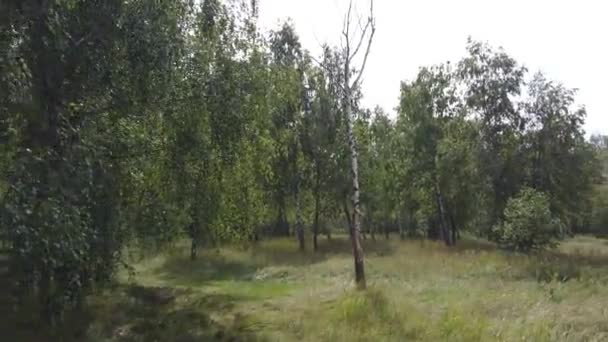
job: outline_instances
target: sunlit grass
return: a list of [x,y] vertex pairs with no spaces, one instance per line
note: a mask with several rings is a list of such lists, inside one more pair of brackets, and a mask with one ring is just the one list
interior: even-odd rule
[[409,340],[432,341],[442,340],[457,341],[568,341],[601,340],[608,337],[608,249],[603,240],[577,236],[552,253],[530,256],[504,252],[483,241],[467,240],[450,249],[440,243],[417,240],[366,240],[366,269],[370,287],[366,292],[355,291],[352,282],[352,261],[349,242],[344,235],[329,241],[323,240],[319,252],[299,252],[292,239],[274,239],[247,247],[243,246],[204,251],[196,262],[189,261],[186,248],[144,260],[136,264],[136,276],[129,281],[142,285],[189,289],[186,299],[173,305],[202,302],[206,297],[222,299],[230,304],[221,306],[217,303],[200,308],[219,329],[227,330],[218,334],[248,339],[292,341],[398,341]]
[[[122,273],[118,286],[89,298],[90,313],[85,334],[89,340],[114,341],[205,341],[209,340],[334,341],[608,341],[608,246],[605,240],[587,237],[577,237],[565,242],[558,250],[540,255],[520,255],[497,250],[492,244],[471,239],[463,240],[453,249],[440,243],[418,240],[365,240],[368,291],[354,290],[350,244],[346,236],[338,236],[331,240],[322,239],[319,252],[299,252],[294,239],[275,239],[248,246],[244,245],[202,251],[196,261],[190,261],[186,243],[155,255],[147,255],[133,260],[135,274]],[[162,303],[163,294],[171,300]]]

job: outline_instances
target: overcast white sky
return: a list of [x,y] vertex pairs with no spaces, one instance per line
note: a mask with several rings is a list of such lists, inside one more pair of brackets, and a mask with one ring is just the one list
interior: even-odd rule
[[[585,130],[589,133],[608,133],[608,66],[608,2],[597,0],[515,0],[508,1],[480,0],[375,0],[375,11],[377,22],[377,32],[364,78],[364,105],[371,107],[379,105],[390,112],[398,104],[399,86],[401,80],[412,80],[416,75],[419,67],[448,61],[458,61],[465,53],[466,40],[469,35],[476,40],[488,41],[494,47],[503,46],[506,52],[528,67],[531,72],[542,70],[551,79],[563,82],[567,87],[578,88],[577,102],[586,106],[588,114]],[[349,0],[260,0],[260,25],[267,29],[275,28],[279,21],[289,17],[294,22],[304,48],[316,54],[322,42],[336,44],[339,40],[342,21]],[[360,13],[367,14],[368,0],[354,0]]]

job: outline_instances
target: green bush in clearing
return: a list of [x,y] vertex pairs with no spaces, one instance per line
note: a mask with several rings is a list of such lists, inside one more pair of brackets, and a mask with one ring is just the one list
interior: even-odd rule
[[525,188],[518,193],[515,197],[510,198],[504,211],[504,220],[495,226],[493,229],[494,236],[500,246],[507,249],[524,252],[542,250],[548,248],[555,247],[560,234],[560,230],[561,224],[559,220],[553,217],[549,208],[549,201],[545,194],[529,188]]

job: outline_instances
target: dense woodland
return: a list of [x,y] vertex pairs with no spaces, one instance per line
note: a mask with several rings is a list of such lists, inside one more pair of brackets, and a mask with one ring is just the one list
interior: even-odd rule
[[322,46],[322,55],[312,55],[299,41],[295,26],[288,21],[268,33],[257,28],[258,1],[30,0],[4,0],[0,4],[0,202],[2,206],[0,232],[9,257],[17,304],[35,298],[45,319],[53,322],[64,310],[79,306],[84,297],[111,283],[117,271],[128,266],[127,252],[134,249],[156,249],[188,239],[189,256],[196,260],[200,251],[232,243],[254,243],[277,236],[293,236],[293,249],[317,248],[320,239],[331,239],[334,234],[349,233],[353,242],[358,283],[364,287],[362,239],[435,239],[454,247],[464,234],[492,241],[504,249],[527,253],[549,248],[575,234],[608,234],[608,136],[589,136],[584,132],[585,108],[576,102],[576,91],[512,58],[507,51],[473,39],[463,43],[464,59],[422,67],[415,79],[402,81],[395,114],[381,108],[363,108],[361,87],[366,59],[374,57],[375,18],[371,7],[357,26],[346,21],[341,46]]

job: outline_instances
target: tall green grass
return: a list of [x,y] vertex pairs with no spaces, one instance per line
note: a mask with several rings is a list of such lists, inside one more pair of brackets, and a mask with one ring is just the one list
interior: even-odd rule
[[[350,244],[346,236],[338,236],[330,240],[321,239],[319,252],[299,252],[293,239],[273,239],[253,245],[227,246],[218,250],[203,251],[197,261],[189,260],[187,245],[181,245],[154,255],[143,255],[133,260],[134,274],[124,273],[115,287],[91,297],[87,306],[86,321],[81,320],[78,333],[64,336],[78,336],[79,341],[446,341],[608,341],[608,245],[605,240],[580,236],[564,243],[559,249],[540,255],[526,255],[503,252],[486,242],[472,239],[462,240],[455,248],[447,248],[443,244],[421,240],[364,240],[369,288],[365,291],[354,290]],[[161,303],[154,299],[156,293],[169,295],[170,301]]]

